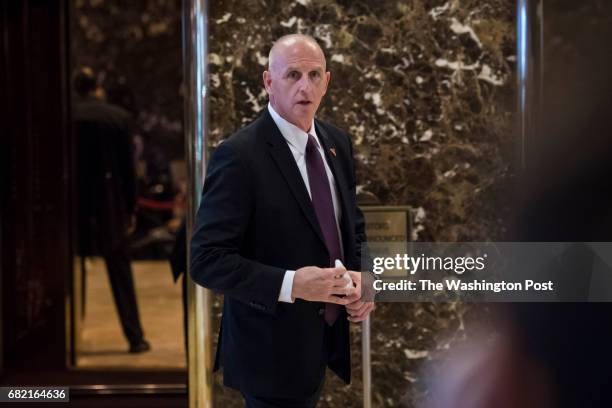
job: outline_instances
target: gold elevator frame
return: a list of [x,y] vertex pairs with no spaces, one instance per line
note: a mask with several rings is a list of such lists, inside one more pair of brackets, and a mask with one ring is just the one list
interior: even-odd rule
[[[207,93],[208,89],[208,19],[207,0],[183,0],[182,14],[183,70],[185,152],[188,169],[188,195],[186,216],[187,250],[188,261],[190,257],[189,239],[192,234],[195,214],[199,205],[207,162],[207,151],[206,146],[208,123]],[[187,285],[188,313],[188,391],[190,408],[208,408],[213,406],[212,377],[212,292],[194,283],[189,277],[189,260],[186,273]]]

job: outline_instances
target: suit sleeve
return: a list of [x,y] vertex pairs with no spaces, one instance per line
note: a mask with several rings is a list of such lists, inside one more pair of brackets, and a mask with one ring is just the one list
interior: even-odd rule
[[243,257],[240,252],[252,211],[252,196],[248,170],[235,151],[230,142],[223,142],[213,154],[203,188],[202,200],[196,218],[191,242],[190,265],[190,277],[198,284],[239,300],[258,310],[273,314],[277,304],[285,270],[281,268],[265,265]]

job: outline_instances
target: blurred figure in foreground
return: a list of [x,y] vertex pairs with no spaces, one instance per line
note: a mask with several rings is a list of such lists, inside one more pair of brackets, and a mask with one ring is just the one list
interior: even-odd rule
[[79,244],[79,252],[83,257],[97,255],[104,257],[113,295],[124,334],[129,343],[129,351],[133,354],[149,350],[150,346],[144,337],[139,315],[128,248],[128,239],[134,228],[135,216],[135,173],[131,137],[131,115],[122,108],[103,101],[103,90],[98,85],[93,71],[89,68],[81,68],[74,77],[74,86],[77,96],[73,112],[77,144],[77,180]]

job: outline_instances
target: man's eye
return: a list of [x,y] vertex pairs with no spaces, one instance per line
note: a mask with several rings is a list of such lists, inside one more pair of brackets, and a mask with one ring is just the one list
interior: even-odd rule
[[297,71],[293,71],[289,73],[288,76],[291,79],[295,79],[299,78],[299,73]]
[[319,78],[321,75],[319,71],[314,71],[310,73],[310,76],[313,78]]

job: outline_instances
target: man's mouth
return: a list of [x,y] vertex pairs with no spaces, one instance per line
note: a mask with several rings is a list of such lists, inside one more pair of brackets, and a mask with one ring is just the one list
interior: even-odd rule
[[301,105],[306,106],[312,103],[311,101],[305,100],[303,101],[298,101],[297,103]]

